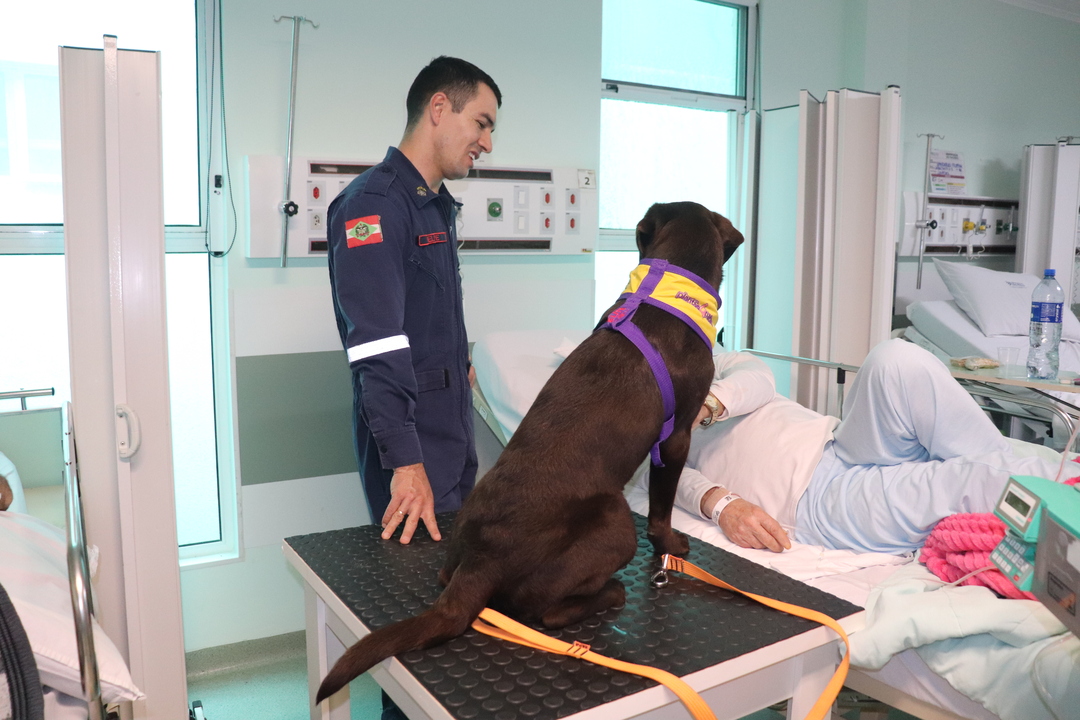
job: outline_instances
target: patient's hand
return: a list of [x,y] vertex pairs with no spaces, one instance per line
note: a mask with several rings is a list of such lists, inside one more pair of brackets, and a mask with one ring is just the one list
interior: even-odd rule
[[740,498],[731,502],[720,514],[719,525],[729,540],[743,548],[766,548],[774,552],[781,552],[792,547],[786,532],[780,524],[760,507],[744,499]]

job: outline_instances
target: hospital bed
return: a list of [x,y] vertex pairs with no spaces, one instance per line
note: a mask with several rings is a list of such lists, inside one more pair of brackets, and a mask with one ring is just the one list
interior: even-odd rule
[[[898,332],[903,338],[922,347],[949,364],[951,359],[974,356],[997,359],[1000,347],[1017,349],[1020,365],[1025,363],[1028,350],[1027,321],[1030,305],[1030,289],[1039,279],[1023,274],[994,271],[963,263],[934,261],[935,270],[944,282],[948,297],[912,302],[904,310],[911,325]],[[1012,425],[1024,439],[1039,440],[1044,436],[1047,418],[1054,416],[1057,422],[1061,415],[1053,409],[1031,412],[1009,403],[1007,395],[982,404],[988,409],[995,409],[1022,419],[1021,423]],[[1059,376],[1067,383],[1080,375],[1080,323],[1066,306],[1059,355]],[[1076,386],[1059,383],[1054,389],[1037,391],[1002,388],[981,397],[986,398],[1002,392],[1025,398],[1041,398],[1073,417],[1080,411],[1080,393],[1072,392]]]
[[[913,325],[904,329],[903,337],[921,346],[947,362],[952,358],[974,356],[997,358],[998,348],[1007,347],[1019,349],[1021,364],[1026,360],[1028,345],[1028,335],[1004,336],[987,336],[958,305],[955,300],[931,300],[912,303],[907,310],[907,316]],[[1062,376],[1075,377],[1080,373],[1080,343],[1063,339],[1059,347],[1059,366]],[[1062,385],[1063,392],[1069,386]],[[1077,393],[1068,394],[1079,397]]]
[[[67,411],[59,411],[58,432],[39,445],[59,444],[64,461],[63,480],[64,528],[27,512],[27,496],[36,494],[23,486],[17,466],[4,454],[5,449],[19,458],[22,447],[12,447],[21,420],[38,421],[37,412],[0,414],[6,431],[0,439],[0,470],[13,490],[13,502],[7,511],[0,511],[0,546],[3,550],[0,580],[18,624],[22,627],[32,653],[28,656],[8,651],[9,634],[0,635],[0,651],[12,664],[7,673],[37,680],[36,699],[31,688],[20,691],[19,704],[43,707],[45,720],[68,720],[113,717],[105,710],[115,704],[142,698],[119,651],[92,616],[92,578],[96,569],[97,549],[85,543],[73,432]],[[49,496],[41,506],[54,518]],[[5,694],[12,686],[0,682],[0,694]]]
[[[936,579],[912,558],[831,550],[794,543],[792,549],[781,554],[740,548],[729,542],[717,526],[676,508],[673,514],[673,524],[679,530],[741,556],[774,569],[864,607],[875,591],[883,598],[890,583],[907,588],[901,583],[922,582],[936,587]],[[473,348],[472,360],[476,370],[479,389],[474,394],[477,403],[484,406],[478,413],[501,436],[509,438],[544,383],[565,356],[588,334],[584,332],[544,331],[511,331],[491,334],[480,339]],[[853,667],[846,686],[925,720],[960,718],[991,720],[1000,716],[959,691],[931,669],[917,650],[902,648],[878,670]],[[633,482],[625,493],[632,509],[640,513],[647,513],[648,493]],[[941,667],[949,662],[933,654],[934,665]],[[1025,452],[1049,452],[1025,443]],[[852,635],[853,648],[857,646],[863,630]],[[956,588],[965,593],[975,588]],[[1011,717],[1042,717],[1022,714]]]

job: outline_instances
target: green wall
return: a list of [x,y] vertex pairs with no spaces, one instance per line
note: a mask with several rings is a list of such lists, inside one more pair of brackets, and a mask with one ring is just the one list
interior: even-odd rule
[[60,407],[9,413],[0,413],[0,449],[14,464],[24,487],[36,487],[63,484],[64,457]]
[[352,396],[351,379],[344,351],[237,357],[236,363],[238,419],[241,484],[248,485],[353,472],[357,470],[352,437]]

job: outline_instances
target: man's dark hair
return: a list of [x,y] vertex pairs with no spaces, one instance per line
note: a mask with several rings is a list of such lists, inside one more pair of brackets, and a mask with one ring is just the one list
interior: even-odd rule
[[492,78],[478,67],[464,60],[446,56],[441,56],[436,58],[419,73],[413,82],[407,96],[407,131],[413,128],[420,119],[431,97],[438,92],[444,92],[450,101],[452,109],[455,113],[462,111],[467,103],[475,97],[480,83],[486,84],[493,92],[497,101],[497,106],[501,107],[501,92]]

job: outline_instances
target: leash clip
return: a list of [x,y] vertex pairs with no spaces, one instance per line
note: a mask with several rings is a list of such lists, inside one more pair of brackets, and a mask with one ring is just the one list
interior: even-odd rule
[[662,588],[669,584],[668,570],[672,570],[676,572],[683,572],[682,565],[682,559],[670,554],[664,554],[661,559],[660,563],[661,567],[652,577],[649,584],[656,589]]

